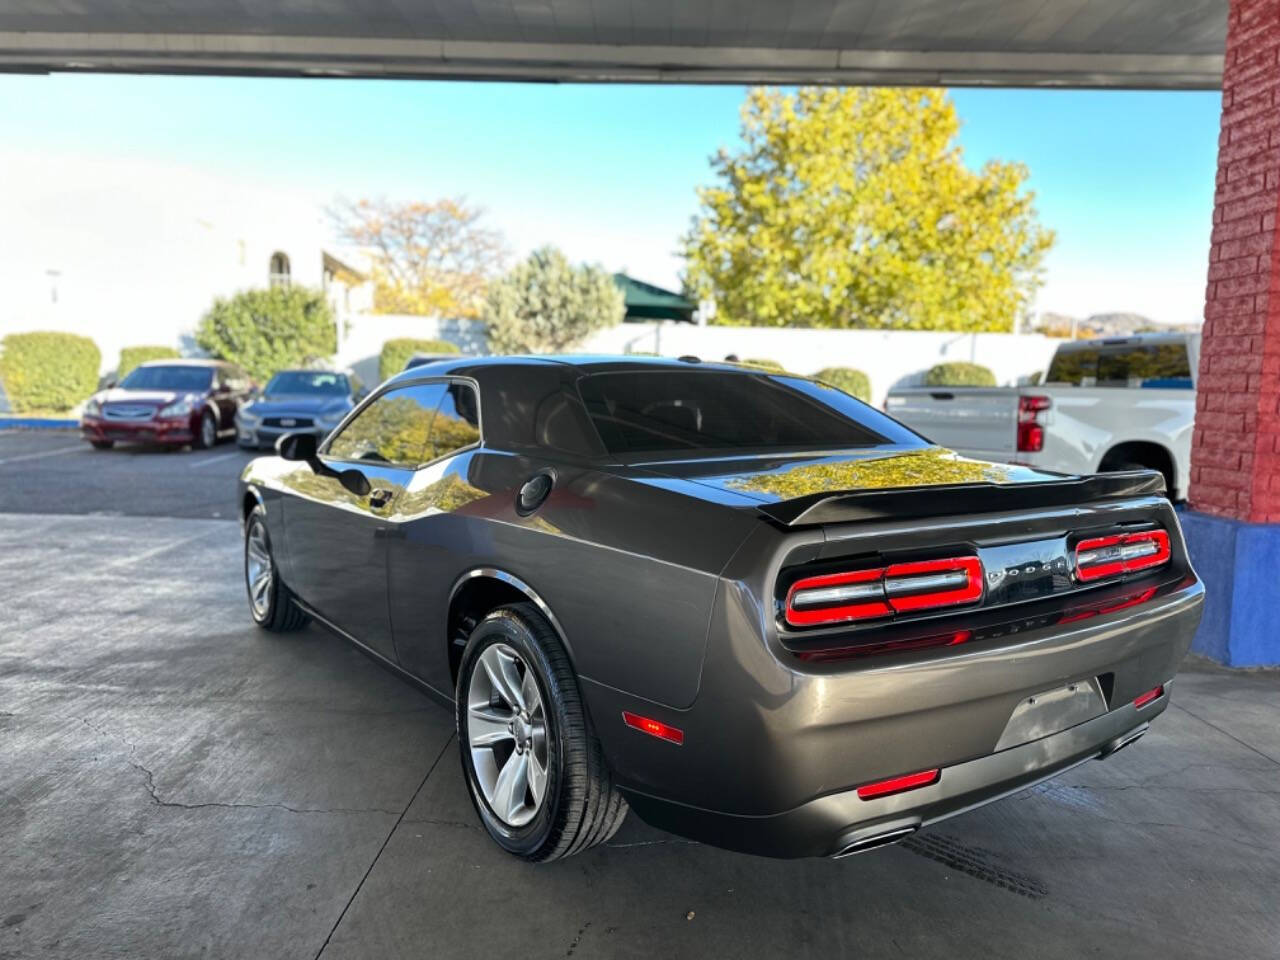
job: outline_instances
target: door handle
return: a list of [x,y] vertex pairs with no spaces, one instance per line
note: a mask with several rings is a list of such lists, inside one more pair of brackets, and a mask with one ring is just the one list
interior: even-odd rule
[[368,494],[368,502],[372,507],[379,508],[386,506],[394,496],[394,492],[386,488],[376,488]]

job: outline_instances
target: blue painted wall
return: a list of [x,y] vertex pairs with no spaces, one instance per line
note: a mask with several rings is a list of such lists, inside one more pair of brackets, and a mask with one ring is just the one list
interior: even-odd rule
[[1244,523],[1184,510],[1180,517],[1193,565],[1206,586],[1206,601],[1201,625],[1192,645],[1192,650],[1225,665],[1236,667],[1280,665],[1280,525]]

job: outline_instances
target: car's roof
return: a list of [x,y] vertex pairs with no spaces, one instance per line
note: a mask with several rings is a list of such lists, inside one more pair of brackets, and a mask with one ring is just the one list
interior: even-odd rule
[[286,373],[323,374],[346,376],[348,371],[331,368],[311,367],[305,368],[287,368],[276,371],[273,376]]
[[138,367],[161,366],[181,366],[204,367],[224,366],[231,365],[226,361],[213,358],[170,358],[145,361],[139,364]]
[[[469,356],[438,360],[432,363],[429,368],[414,367],[394,375],[391,380],[414,380],[425,376],[466,375],[492,371],[496,369],[534,366],[572,368],[587,374],[606,372],[632,372],[648,370],[710,370],[743,374],[778,373],[763,368],[730,362],[704,361],[696,357],[674,358],[627,355],[575,355],[506,355],[479,357]],[[791,376],[802,376],[797,374],[785,374]]]
[[1094,338],[1065,342],[1058,346],[1058,351],[1069,351],[1095,349],[1105,346],[1131,346],[1156,345],[1174,343],[1185,343],[1197,334],[1187,332],[1172,331],[1168,332],[1152,332],[1123,336]]

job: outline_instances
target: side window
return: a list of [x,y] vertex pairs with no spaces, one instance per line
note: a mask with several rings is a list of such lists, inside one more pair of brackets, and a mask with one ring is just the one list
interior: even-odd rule
[[1045,383],[1062,383],[1089,388],[1094,385],[1098,373],[1099,353],[1096,349],[1077,349],[1065,350],[1059,349],[1055,354],[1045,378]]
[[433,424],[431,435],[433,458],[441,457],[476,443],[480,440],[478,403],[474,389],[468,384],[455,382],[449,384],[442,399]]
[[413,468],[432,458],[429,442],[432,419],[448,386],[442,382],[407,386],[384,393],[331,440],[326,451],[327,455],[338,459],[376,463]]

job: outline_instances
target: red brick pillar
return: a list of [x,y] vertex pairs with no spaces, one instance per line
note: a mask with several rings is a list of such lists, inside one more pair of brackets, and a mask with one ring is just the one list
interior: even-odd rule
[[1277,220],[1280,213],[1280,0],[1230,0],[1215,203],[1191,462],[1190,509],[1181,516],[1190,556],[1206,587],[1204,617],[1191,649],[1231,666],[1280,665],[1280,634],[1274,607],[1280,592],[1280,238]]
[[1190,505],[1199,512],[1256,523],[1280,523],[1280,247],[1276,219],[1280,209],[1280,0],[1230,0],[1216,190],[1191,466]]

